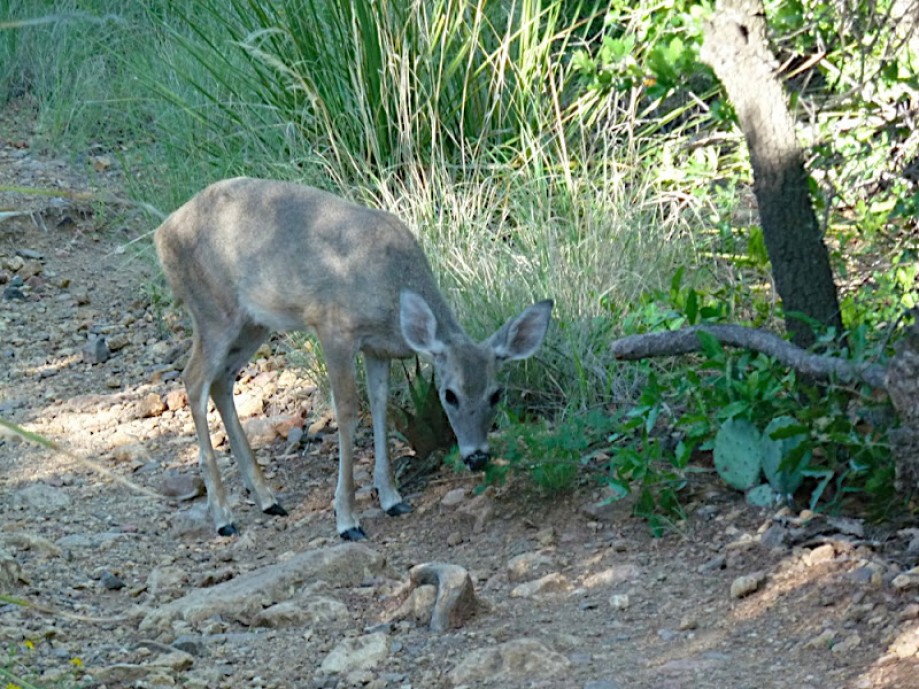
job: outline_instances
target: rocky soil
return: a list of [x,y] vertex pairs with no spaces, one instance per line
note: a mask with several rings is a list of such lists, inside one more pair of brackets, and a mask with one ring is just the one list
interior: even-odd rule
[[[179,377],[189,336],[181,317],[156,288],[154,267],[131,251],[157,223],[130,207],[64,197],[0,192],[0,416],[61,444],[71,455],[0,435],[0,667],[43,687],[348,687],[433,689],[451,687],[602,689],[699,687],[851,689],[919,687],[919,529],[887,529],[805,513],[755,511],[707,475],[695,481],[689,519],[658,540],[622,505],[596,507],[603,494],[589,485],[564,499],[544,500],[519,482],[476,494],[477,477],[444,468],[408,489],[415,513],[390,519],[375,506],[370,489],[371,446],[369,426],[361,427],[358,479],[367,543],[340,544],[331,509],[337,460],[335,428],[313,380],[293,364],[287,341],[272,339],[239,378],[237,403],[258,454],[290,517],[266,517],[246,498],[215,415],[212,423],[242,535],[221,539],[212,533],[197,472],[192,425]],[[0,185],[117,194],[120,185],[116,157],[98,151],[66,164],[31,149],[29,133],[15,111],[0,118]],[[409,573],[415,565],[433,562],[453,564],[469,575],[476,595],[443,624],[430,624],[436,589]]]

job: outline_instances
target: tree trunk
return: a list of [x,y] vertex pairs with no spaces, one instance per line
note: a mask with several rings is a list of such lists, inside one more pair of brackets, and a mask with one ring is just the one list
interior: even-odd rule
[[796,141],[794,124],[783,88],[774,71],[775,59],[767,45],[765,13],[762,0],[719,0],[713,17],[706,27],[701,57],[715,72],[734,106],[749,149],[754,177],[754,189],[777,292],[784,304],[786,326],[796,344],[807,348],[815,341],[815,335],[809,323],[795,315],[799,313],[824,326],[835,326],[838,333],[843,331],[836,290],[828,255],[811,202],[802,153]]

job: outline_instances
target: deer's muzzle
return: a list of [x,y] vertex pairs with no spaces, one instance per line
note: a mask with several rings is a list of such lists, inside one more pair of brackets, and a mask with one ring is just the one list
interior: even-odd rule
[[476,451],[462,460],[471,471],[483,471],[488,464],[490,457],[487,453],[480,451]]

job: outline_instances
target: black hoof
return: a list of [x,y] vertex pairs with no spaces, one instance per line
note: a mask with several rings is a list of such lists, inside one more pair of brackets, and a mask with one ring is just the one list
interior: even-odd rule
[[276,503],[263,510],[264,514],[283,517],[288,516],[288,512],[278,503]]
[[238,531],[235,524],[232,523],[219,527],[217,531],[220,536],[233,536],[238,535]]
[[387,515],[392,516],[398,516],[410,513],[414,510],[411,505],[404,501],[402,501],[392,506],[385,511]]
[[366,539],[366,535],[364,531],[361,527],[354,527],[356,528],[351,528],[340,534],[342,539],[348,541],[360,541]]

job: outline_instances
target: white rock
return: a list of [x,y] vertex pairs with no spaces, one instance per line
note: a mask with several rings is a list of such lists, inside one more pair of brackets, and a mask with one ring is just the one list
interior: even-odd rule
[[70,507],[71,499],[67,491],[41,483],[32,483],[24,488],[14,491],[10,497],[10,503],[13,507],[24,508],[34,508],[46,512]]
[[444,495],[440,502],[442,506],[450,508],[456,507],[464,501],[466,496],[466,489],[461,487],[451,490]]
[[730,589],[730,594],[732,598],[743,598],[757,591],[767,579],[765,573],[759,572],[750,575],[743,575],[733,580]]
[[303,626],[319,624],[327,626],[333,623],[346,621],[350,619],[350,614],[346,606],[340,601],[328,596],[318,596],[303,600],[285,601],[266,608],[255,615],[252,620],[252,626],[275,628],[293,626]]
[[521,554],[510,559],[507,564],[507,573],[509,582],[517,582],[528,581],[546,573],[554,568],[555,563],[552,557],[547,553],[543,551],[534,551]]
[[520,584],[513,589],[510,593],[511,597],[527,598],[567,592],[571,590],[571,586],[566,577],[557,572],[546,575],[538,579]]
[[217,616],[248,622],[265,608],[293,597],[295,592],[307,584],[321,579],[339,586],[354,586],[369,576],[381,573],[385,559],[371,547],[358,543],[347,543],[327,548],[307,551],[278,563],[266,566],[209,588],[195,590],[150,612],[141,622],[140,630],[169,630],[176,619],[194,622]]
[[630,606],[630,598],[628,594],[614,594],[610,596],[609,601],[610,606],[615,610],[627,610]]
[[374,633],[355,638],[343,640],[327,655],[319,669],[326,674],[339,674],[372,669],[389,656],[390,648],[390,639],[383,631]]
[[474,650],[451,671],[448,676],[453,685],[472,684],[489,680],[492,686],[501,686],[501,682],[516,681],[522,678],[545,678],[557,675],[570,667],[570,661],[562,655],[550,649],[537,640],[529,638],[521,638],[498,645]]

